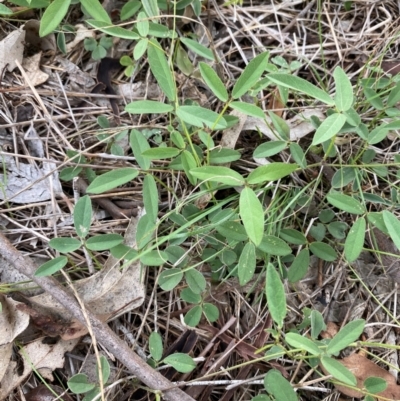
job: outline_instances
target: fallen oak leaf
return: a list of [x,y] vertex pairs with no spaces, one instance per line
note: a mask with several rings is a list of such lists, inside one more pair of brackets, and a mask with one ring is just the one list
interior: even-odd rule
[[[340,384],[334,384],[335,388],[347,396],[357,398],[365,397],[366,391],[364,383],[366,379],[373,377],[383,378],[388,385],[384,391],[374,394],[375,397],[395,401],[400,399],[400,386],[396,384],[396,379],[386,370],[382,368],[367,358],[359,354],[353,354],[343,359],[337,359],[341,364],[351,371],[356,378],[357,382],[357,388],[364,391],[359,391]],[[322,367],[324,373],[329,374],[326,370]]]

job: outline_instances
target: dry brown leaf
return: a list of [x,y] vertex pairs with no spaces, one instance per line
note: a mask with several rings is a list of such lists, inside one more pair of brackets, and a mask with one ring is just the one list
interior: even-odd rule
[[33,86],[37,86],[47,81],[49,75],[40,69],[40,64],[42,52],[40,52],[30,57],[24,58],[22,65],[28,77],[30,82]]
[[23,383],[28,376],[32,373],[34,367],[37,372],[46,379],[51,381],[54,379],[51,372],[58,368],[62,368],[64,365],[64,354],[71,351],[75,347],[79,340],[78,339],[69,341],[60,340],[55,344],[43,344],[42,339],[39,339],[21,348],[19,352],[20,355],[23,360],[23,372],[20,373],[16,362],[10,361],[2,381],[0,383],[0,401],[5,399],[13,389]]
[[96,36],[95,31],[93,30],[88,29],[85,25],[82,24],[78,24],[74,27],[77,28],[74,39],[71,42],[67,43],[66,48],[67,53],[71,52],[77,45],[85,39],[88,38],[95,38]]
[[[396,382],[395,378],[387,371],[383,369],[367,358],[359,354],[353,354],[338,361],[353,373],[357,380],[357,387],[361,389],[364,387],[363,384],[366,379],[370,377],[376,377],[384,379],[387,383],[387,389],[377,394],[377,396],[384,397],[392,401],[400,400],[400,387]],[[362,392],[351,389],[345,386],[337,385],[335,383],[335,387],[344,394],[350,397],[360,398],[364,396]]]
[[0,294],[0,302],[2,307],[2,311],[0,314],[0,384],[6,372],[7,367],[11,357],[13,344],[14,339],[25,330],[29,323],[29,317],[25,314],[17,309],[18,302],[15,301]]
[[21,64],[23,57],[25,35],[25,31],[21,29],[17,29],[12,32],[0,42],[0,71],[3,71],[6,66],[7,70],[11,72],[17,67],[15,60],[18,60]]

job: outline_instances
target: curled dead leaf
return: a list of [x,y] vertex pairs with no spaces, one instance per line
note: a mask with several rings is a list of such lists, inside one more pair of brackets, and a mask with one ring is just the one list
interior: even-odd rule
[[[400,400],[400,387],[396,382],[395,378],[387,371],[365,357],[359,354],[353,354],[338,361],[339,362],[353,373],[357,380],[357,386],[359,389],[363,389],[365,380],[371,377],[376,377],[384,379],[387,383],[387,388],[383,391],[375,395],[394,401]],[[365,396],[365,392],[358,391],[344,386],[335,384],[336,389],[349,397],[360,398]],[[327,372],[323,369],[326,374]]]

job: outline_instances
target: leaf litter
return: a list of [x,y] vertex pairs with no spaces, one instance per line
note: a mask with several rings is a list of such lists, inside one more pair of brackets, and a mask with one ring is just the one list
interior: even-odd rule
[[[229,76],[234,76],[243,64],[254,58],[253,48],[262,49],[269,41],[274,45],[270,55],[306,60],[310,66],[325,74],[325,61],[333,69],[338,60],[345,60],[348,74],[354,77],[368,64],[372,64],[384,55],[383,69],[388,72],[397,68],[397,61],[386,61],[396,54],[396,30],[392,15],[397,15],[397,3],[389,1],[384,4],[353,2],[356,10],[346,14],[334,3],[325,5],[323,41],[315,34],[318,30],[316,3],[311,1],[305,8],[301,2],[279,3],[275,9],[262,3],[223,7],[216,5],[208,10],[213,26],[215,36],[214,45],[222,59],[229,60]],[[384,338],[393,334],[393,330],[383,325],[388,317],[382,308],[384,296],[397,293],[393,286],[399,271],[394,267],[397,259],[385,260],[354,263],[354,270],[370,290],[359,287],[359,280],[344,274],[346,265],[317,264],[314,271],[296,286],[287,289],[293,304],[289,316],[299,324],[299,311],[306,305],[319,307],[329,322],[334,321],[340,324],[364,316],[382,325],[376,329],[365,328],[370,338]],[[50,138],[43,153],[37,156],[48,168],[26,168],[18,156],[6,160],[11,167],[7,177],[16,188],[2,199],[16,203],[16,198],[21,200],[18,214],[7,220],[6,227],[17,243],[23,238],[20,248],[27,252],[40,252],[38,241],[45,235],[51,237],[53,233],[39,221],[46,221],[43,205],[37,203],[36,216],[31,215],[32,203],[46,202],[50,199],[49,192],[65,191],[65,185],[59,181],[56,171],[57,162],[62,162],[65,151],[54,138],[48,137],[45,125],[38,120],[38,129],[31,131],[36,136]],[[133,305],[141,310],[143,317],[166,329],[166,337],[175,335],[174,330],[181,332],[185,329],[178,319],[183,310],[157,292],[154,278],[149,275],[146,291],[158,308],[140,309],[145,294],[142,281],[145,275],[138,275],[139,267],[125,269],[129,279],[124,283],[124,274],[116,268],[118,262],[114,261],[98,273],[73,284],[88,307],[104,317],[120,308],[121,313],[130,310]],[[220,367],[239,366],[243,359],[254,358],[254,351],[270,340],[263,330],[271,327],[268,317],[262,304],[249,301],[247,293],[232,279],[225,290],[221,287],[209,296],[219,300],[222,306],[222,316],[227,322],[231,316],[237,316],[237,326],[228,331],[227,327],[219,329],[228,335],[219,337],[215,328],[200,327],[202,340],[213,347],[208,356],[208,365],[213,373]],[[370,373],[378,377],[384,377],[388,384],[389,398],[399,398],[396,385],[386,372],[370,359],[355,353],[340,360],[349,368],[354,370],[359,388]],[[82,116],[77,115],[83,123],[79,140],[69,125],[66,132],[67,143],[78,144],[93,153],[98,145],[94,140],[93,117],[89,112]],[[7,60],[10,48],[20,53],[11,56],[9,62],[15,58],[21,61],[22,33],[15,30],[12,35],[0,43],[0,60]],[[64,120],[73,117],[64,111],[66,104],[43,91],[42,97],[45,105],[57,117],[61,127],[68,125]],[[68,314],[46,294],[30,297],[30,302],[45,308],[56,316],[63,315],[68,323]],[[146,322],[137,317],[132,321],[124,316],[121,321],[128,328],[139,326],[138,341],[145,344],[147,336]],[[267,124],[250,117],[246,121],[248,131],[260,131],[269,138],[274,134]],[[254,368],[240,367],[236,377],[245,380],[267,370],[259,361]],[[60,348],[55,354],[50,353],[55,366],[62,367],[65,351],[75,340],[59,340]],[[295,384],[301,375],[307,376],[307,367],[300,365],[284,367],[287,377]],[[33,341],[33,361],[41,360],[49,349],[39,347]],[[192,390],[200,400],[213,394],[214,386],[205,386],[204,394]],[[320,399],[325,386],[314,386],[309,399]],[[50,74],[46,84],[57,92],[61,91],[53,74]],[[312,125],[306,120],[297,139],[312,132]],[[246,149],[249,145],[243,138],[233,139],[233,147]],[[134,79],[145,88],[154,85],[138,73]],[[248,391],[254,396],[260,387],[248,385],[243,381],[241,391]],[[378,250],[398,255],[398,250],[384,250],[382,243],[391,244],[386,236],[382,238]],[[231,400],[240,393],[229,390],[217,399]],[[66,59],[77,67],[82,58],[71,53]],[[101,220],[96,222],[98,230],[107,230],[112,224]],[[43,181],[44,185],[33,192],[21,192],[21,199],[16,196],[24,188],[33,188]],[[54,174],[55,187],[50,189],[45,177],[49,173]],[[248,286],[254,285],[254,299],[264,291],[251,281]],[[81,103],[68,94],[68,104],[74,108]],[[40,222],[29,230],[22,230],[31,219]],[[291,112],[280,114],[288,124],[294,118]],[[311,69],[301,72],[312,82],[315,78]],[[185,193],[185,183],[177,180],[173,184]],[[94,75],[90,65],[83,65],[84,74]],[[364,60],[360,64],[361,54],[372,54],[373,60]],[[337,387],[343,393],[356,398],[360,392],[350,393],[345,389]],[[133,281],[140,300],[136,301],[131,291]],[[266,110],[274,106],[270,99],[263,99]],[[28,315],[15,308],[14,313],[25,320]],[[95,108],[90,110],[95,116],[108,110]],[[69,51],[80,47],[78,41],[72,41]],[[16,141],[9,135],[3,149]],[[229,356],[223,351],[235,349],[234,343],[241,344]],[[248,169],[253,162],[249,157],[243,168]],[[69,214],[64,202],[59,198],[60,207]],[[70,74],[66,71],[61,74],[66,83]],[[123,94],[129,99],[129,83],[123,83],[128,90]],[[32,122],[23,120],[23,124],[15,127],[30,126]],[[21,95],[10,92],[13,102]],[[389,266],[389,278],[381,273]],[[382,155],[389,151],[394,145],[380,151]],[[19,334],[17,330],[10,338],[8,344]],[[125,225],[121,228],[115,221],[116,230],[125,230]],[[67,225],[61,229],[70,234],[70,229]],[[302,113],[308,110],[307,105],[302,104]],[[51,378],[50,369],[42,375]],[[13,113],[5,110],[12,122]],[[310,170],[310,174],[320,174],[318,170]],[[130,189],[135,193],[140,193],[140,188]],[[371,239],[371,248],[375,250],[375,242]],[[44,158],[49,150],[52,158]],[[314,109],[310,109],[313,116],[318,112]],[[15,86],[15,82],[8,83],[10,88]],[[101,305],[103,297],[108,305]],[[14,370],[17,363],[10,361]],[[43,110],[37,110],[37,119]],[[13,389],[14,384],[3,388]],[[324,167],[322,174],[330,170]],[[260,22],[270,23],[265,27]],[[328,308],[329,299],[334,299]],[[154,96],[160,95],[155,89]],[[295,127],[291,126],[291,136]]]

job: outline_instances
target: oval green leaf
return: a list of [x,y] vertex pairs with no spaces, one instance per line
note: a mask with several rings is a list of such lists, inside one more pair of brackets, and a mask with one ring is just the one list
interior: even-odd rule
[[313,254],[323,260],[328,261],[333,261],[337,259],[337,254],[335,250],[329,245],[325,243],[321,242],[314,242],[310,244],[310,249]]
[[39,32],[39,36],[43,37],[51,33],[56,29],[63,19],[67,13],[71,2],[71,0],[54,0],[46,9],[41,19]]
[[327,196],[328,202],[339,209],[352,214],[361,215],[365,213],[365,209],[361,203],[353,197],[337,192],[331,191]]
[[235,186],[239,186],[244,184],[244,179],[239,173],[229,168],[225,167],[207,166],[206,166],[193,169],[190,171],[192,175],[201,180],[206,181],[218,182],[222,183],[226,185]]
[[235,84],[232,91],[232,97],[235,99],[239,98],[255,85],[265,70],[266,66],[266,62],[269,56],[269,52],[264,52],[257,56],[249,62]]
[[334,359],[324,355],[321,359],[321,362],[326,371],[332,375],[336,379],[344,383],[352,386],[356,386],[357,382],[354,374],[338,361]]
[[359,319],[348,323],[339,331],[329,343],[326,350],[327,354],[331,354],[335,355],[342,350],[357,340],[362,333],[364,329],[365,325],[365,320]]
[[319,355],[321,354],[321,350],[313,341],[306,337],[298,334],[296,333],[289,333],[291,332],[287,333],[285,337],[285,341],[290,345],[295,348],[300,348],[298,349],[304,350],[315,356]]
[[89,193],[99,194],[104,192],[115,188],[119,186],[127,183],[133,180],[139,174],[138,170],[131,168],[121,168],[103,174],[100,176],[96,177],[87,189],[88,194]]
[[124,39],[133,40],[137,40],[141,37],[138,34],[130,30],[117,26],[112,25],[112,23],[105,22],[100,20],[87,20],[86,22],[93,27],[102,32],[112,36]]
[[176,112],[177,116],[181,119],[186,123],[200,128],[207,127],[214,130],[219,129],[225,129],[227,126],[225,119],[215,112],[211,110],[198,106],[180,106]]
[[151,114],[155,113],[162,114],[167,113],[173,111],[173,106],[163,103],[155,101],[147,100],[143,100],[141,101],[137,101],[129,103],[125,106],[125,110],[131,114]]
[[335,99],[335,103],[338,111],[343,112],[348,110],[351,108],[353,101],[353,91],[352,86],[350,80],[346,74],[341,67],[337,66],[334,71],[333,75],[335,83],[336,90]]
[[298,401],[298,398],[296,394],[289,381],[285,379],[279,371],[275,369],[270,369],[264,379],[264,385],[267,392],[273,396],[276,401]]
[[80,238],[85,238],[89,232],[92,216],[92,205],[90,197],[87,194],[79,199],[75,206],[73,215],[74,219],[74,227],[76,232]]
[[85,243],[86,247],[91,250],[96,251],[101,251],[110,249],[122,243],[123,242],[123,238],[121,235],[117,234],[100,234],[102,235],[97,235],[88,239]]
[[192,371],[196,366],[196,364],[190,356],[186,354],[180,353],[175,353],[173,354],[168,356],[162,361],[165,363],[170,365],[179,372],[182,373],[188,373]]
[[388,232],[391,238],[398,249],[400,249],[400,222],[396,216],[392,213],[386,210],[382,212],[384,222],[386,226]]
[[302,78],[288,74],[276,73],[268,74],[268,78],[273,82],[281,86],[296,90],[306,94],[316,99],[321,101],[326,104],[332,106],[336,103],[334,101],[329,95],[329,94]]
[[264,213],[263,208],[260,201],[252,189],[246,186],[240,193],[239,204],[239,213],[244,227],[248,236],[253,243],[257,246],[260,244],[263,237],[264,227]]
[[346,116],[338,113],[334,113],[325,119],[317,129],[313,138],[312,145],[317,145],[322,143],[330,139],[334,136],[339,133],[340,129],[342,128],[346,121]]
[[176,97],[176,88],[174,78],[171,70],[162,48],[157,40],[153,38],[149,40],[149,44],[147,52],[150,68],[152,73],[156,79],[160,87],[165,94],[171,102],[175,101]]
[[295,258],[290,267],[288,271],[288,280],[293,283],[298,281],[302,279],[306,274],[310,264],[310,257],[308,249],[302,249],[299,253]]
[[262,183],[266,181],[275,181],[289,175],[298,168],[298,164],[291,164],[276,162],[267,165],[258,167],[250,173],[246,180],[250,185]]
[[253,243],[248,242],[243,249],[241,253],[237,267],[238,271],[239,282],[242,286],[248,283],[253,277],[255,271],[256,263],[255,247]]
[[45,263],[38,268],[35,272],[34,276],[38,277],[42,277],[49,276],[60,270],[66,265],[68,261],[67,257],[63,256],[61,256],[53,259]]
[[54,238],[50,240],[49,245],[54,249],[58,251],[63,253],[67,253],[72,252],[80,248],[81,244],[81,242],[74,238],[62,237],[60,238]]
[[287,148],[287,142],[285,141],[272,141],[261,144],[254,150],[253,157],[256,158],[269,157],[274,155],[280,152],[286,148]]
[[166,270],[162,271],[159,277],[158,283],[161,288],[165,291],[170,291],[177,286],[182,279],[183,275],[183,274],[181,270],[176,268]]
[[270,313],[272,318],[279,328],[282,327],[284,319],[287,313],[286,308],[286,297],[283,284],[279,275],[274,266],[269,262],[267,268],[266,293],[267,301]]
[[149,337],[149,350],[152,357],[157,362],[161,360],[163,353],[163,345],[161,335],[157,332],[152,332]]
[[366,222],[364,217],[357,218],[357,220],[349,231],[345,243],[344,250],[346,258],[350,263],[356,260],[360,254],[363,248],[365,238],[366,228]]
[[216,97],[223,102],[227,101],[229,96],[225,85],[211,66],[203,62],[200,62],[199,65],[201,75],[203,79],[207,85],[211,90]]
[[262,119],[265,119],[265,115],[263,110],[259,107],[253,104],[248,103],[244,102],[237,101],[235,102],[231,102],[229,105],[231,108],[237,110],[242,113],[246,115]]

